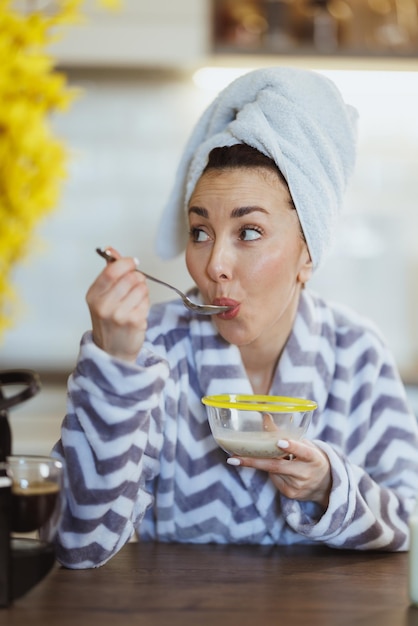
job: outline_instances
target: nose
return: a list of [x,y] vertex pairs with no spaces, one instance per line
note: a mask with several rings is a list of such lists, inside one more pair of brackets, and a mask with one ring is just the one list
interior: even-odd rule
[[231,252],[228,249],[224,242],[218,241],[213,245],[207,265],[207,272],[210,278],[215,282],[222,281],[226,281],[232,279],[233,271],[232,269],[233,265]]

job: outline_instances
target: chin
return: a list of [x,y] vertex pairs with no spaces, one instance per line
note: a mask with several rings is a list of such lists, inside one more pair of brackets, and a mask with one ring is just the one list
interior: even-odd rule
[[234,328],[231,326],[235,323],[232,321],[216,321],[215,323],[218,331],[225,341],[233,345],[240,347],[250,344],[256,338],[253,333],[249,333],[248,330],[242,327],[237,327],[236,323]]

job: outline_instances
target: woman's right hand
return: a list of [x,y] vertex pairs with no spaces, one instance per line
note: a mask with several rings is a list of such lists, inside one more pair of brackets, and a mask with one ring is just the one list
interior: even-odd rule
[[123,258],[112,248],[106,248],[117,260],[113,262],[109,262],[88,290],[86,298],[92,321],[93,339],[97,346],[116,358],[131,362],[135,362],[144,342],[148,313],[150,308],[148,287],[144,276],[136,270],[136,264],[134,258]]

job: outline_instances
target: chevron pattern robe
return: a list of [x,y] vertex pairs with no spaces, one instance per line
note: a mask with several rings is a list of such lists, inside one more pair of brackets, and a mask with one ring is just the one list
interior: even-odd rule
[[355,314],[326,303],[316,295],[303,290],[294,327],[278,365],[270,393],[314,399],[319,405],[307,434],[330,458],[333,484],[328,508],[324,513],[316,504],[286,499],[274,487],[264,471],[226,465],[226,454],[213,442],[201,396],[222,393],[253,393],[237,347],[223,341],[209,318],[191,314],[179,301],[157,305],[151,309],[146,343],[135,366],[114,359],[93,344],[90,332],[83,337],[77,366],[68,383],[68,411],[54,452],[67,462],[66,506],[57,541],[58,558],[67,567],[80,568],[102,565],[137,531],[141,538],[161,541],[274,544],[321,543],[340,548],[399,550],[408,549],[408,517],[415,500],[418,483],[418,439],[416,418],[408,408],[404,390],[391,355],[376,331]]

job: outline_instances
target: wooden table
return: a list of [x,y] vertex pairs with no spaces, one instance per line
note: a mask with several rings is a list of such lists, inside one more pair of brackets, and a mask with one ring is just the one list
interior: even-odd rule
[[67,570],[57,567],[37,586],[8,609],[0,611],[0,623],[9,626],[123,626],[127,625],[160,626],[268,626],[272,625],[307,626],[418,626],[418,609],[409,606],[407,592],[407,553],[369,553],[338,551],[320,547],[279,547],[197,545],[130,543],[104,567],[88,570]]

